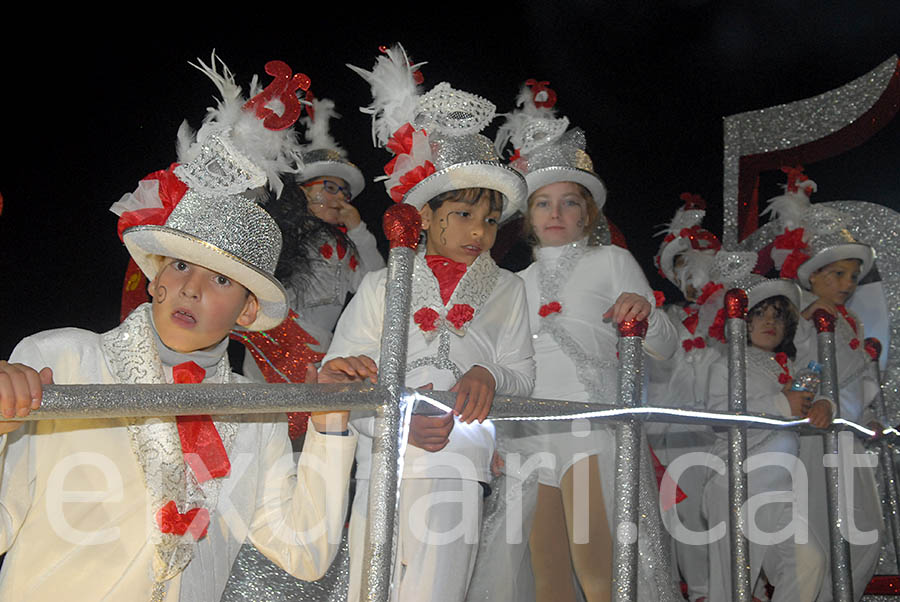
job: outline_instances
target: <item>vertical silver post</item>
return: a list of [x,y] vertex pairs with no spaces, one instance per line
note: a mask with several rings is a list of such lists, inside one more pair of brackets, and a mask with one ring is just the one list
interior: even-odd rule
[[[852,602],[854,599],[850,565],[850,551],[849,544],[842,535],[841,530],[844,520],[843,505],[840,496],[840,483],[838,431],[833,429],[823,434],[825,456],[831,455],[837,462],[825,462],[825,476],[827,496],[830,545],[830,561],[834,602]],[[833,315],[822,309],[818,309],[814,314],[813,321],[818,332],[818,361],[823,367],[821,393],[831,397],[837,406],[837,415],[840,416],[839,389],[835,356],[834,330],[835,320]],[[850,485],[852,487],[852,475],[847,475]]]
[[395,550],[395,518],[397,507],[399,477],[398,473],[401,424],[401,397],[405,383],[406,360],[413,266],[420,233],[420,216],[412,206],[399,204],[389,208],[384,217],[384,228],[391,246],[388,262],[385,307],[379,364],[379,382],[385,393],[385,404],[376,414],[373,440],[371,473],[368,503],[361,599],[371,602],[388,602],[390,594]]
[[[883,512],[889,521],[894,548],[896,567],[900,572],[900,493],[898,489],[895,466],[892,449],[885,440],[880,442],[880,460],[881,464],[884,496],[883,497]],[[880,391],[876,399],[878,415],[878,420],[883,424],[889,424],[880,370],[879,360],[882,349],[881,343],[874,337],[865,339],[865,347],[872,359],[872,370]]]
[[[730,427],[729,432],[728,465],[729,477],[729,496],[730,512],[729,531],[732,550],[732,561],[731,576],[732,598],[733,602],[752,602],[750,574],[749,543],[745,535],[747,522],[744,513],[747,496],[747,478],[744,469],[747,454],[746,427]],[[729,290],[725,297],[726,331],[728,346],[729,392],[729,409],[731,413],[740,414],[746,412],[746,347],[747,329],[745,320],[747,309],[747,293],[742,289],[736,288]]]
[[[616,426],[616,462],[615,485],[613,572],[613,602],[635,602],[637,598],[638,526],[638,514],[641,450],[641,428],[639,422],[633,419]],[[643,373],[643,355],[642,338],[647,332],[647,320],[627,322],[619,325],[619,336],[618,393],[621,407],[631,408],[640,405]]]

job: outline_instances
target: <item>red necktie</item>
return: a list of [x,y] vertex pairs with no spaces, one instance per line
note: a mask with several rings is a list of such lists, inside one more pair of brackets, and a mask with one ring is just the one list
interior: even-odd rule
[[[204,482],[210,478],[226,476],[230,471],[230,462],[221,439],[210,416],[205,414],[195,416],[176,416],[177,425],[185,461],[190,466],[199,482]],[[193,361],[180,364],[173,367],[173,379],[176,384],[201,383],[207,372]]]

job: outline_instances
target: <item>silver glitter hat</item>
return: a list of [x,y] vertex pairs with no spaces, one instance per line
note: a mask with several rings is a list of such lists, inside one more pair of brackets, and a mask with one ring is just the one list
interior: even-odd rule
[[143,273],[152,281],[162,266],[161,258],[168,257],[185,260],[226,276],[245,287],[256,296],[260,307],[256,320],[248,326],[248,330],[267,330],[278,326],[287,315],[287,298],[284,288],[273,275],[281,249],[282,239],[278,226],[265,210],[255,203],[238,195],[208,195],[191,190],[187,191],[163,226],[151,225],[134,226],[124,232],[123,239],[127,249]]
[[246,102],[229,69],[213,54],[210,67],[198,60],[196,67],[212,80],[222,94],[217,106],[209,109],[204,123],[195,136],[184,123],[179,131],[179,165],[162,172],[155,172],[140,182],[135,192],[124,196],[109,209],[120,216],[119,229],[124,243],[138,267],[151,280],[158,274],[163,256],[182,259],[227,276],[245,287],[257,297],[260,307],[256,320],[246,328],[253,330],[266,330],[277,326],[287,315],[286,292],[273,275],[282,244],[279,227],[264,210],[246,196],[265,185],[280,193],[282,173],[293,172],[301,163],[296,135],[291,128],[299,116],[302,106],[295,93],[298,88],[307,89],[310,80],[303,74],[291,75],[291,68],[281,61],[269,61],[265,69],[275,80],[262,90],[254,77],[250,87],[252,98]]
[[704,198],[692,193],[684,192],[679,197],[685,203],[678,209],[670,222],[663,227],[659,234],[666,233],[654,261],[661,275],[683,289],[684,278],[679,279],[675,272],[675,260],[678,255],[685,254],[689,262],[692,258],[701,259],[698,254],[714,254],[721,248],[721,244],[716,236],[708,230],[701,228],[701,224],[706,214],[706,204]]
[[602,211],[606,198],[606,187],[596,173],[591,158],[586,152],[586,139],[583,131],[577,127],[566,132],[569,122],[565,117],[557,118],[553,110],[556,98],[555,92],[546,87],[547,82],[528,80],[517,98],[517,104],[520,108],[506,115],[507,121],[500,129],[495,143],[501,151],[508,141],[512,143],[515,153],[509,165],[523,175],[528,187],[528,195],[549,184],[568,181],[575,182],[585,187],[591,194],[598,209]]
[[797,279],[804,288],[810,289],[811,285],[809,279],[810,275],[831,263],[846,259],[856,259],[861,262],[859,278],[865,277],[874,265],[876,255],[874,249],[869,245],[856,241],[848,231],[843,229],[813,235],[807,242],[807,249],[810,258],[797,268]]
[[495,105],[478,96],[454,89],[444,81],[420,97],[418,87],[422,79],[417,69],[422,63],[413,65],[400,45],[384,50],[385,56],[378,58],[372,72],[349,66],[371,84],[373,103],[362,110],[373,115],[373,132],[376,144],[388,148],[396,156],[385,168],[385,186],[394,201],[408,203],[420,210],[432,198],[442,193],[465,188],[486,188],[500,192],[504,199],[501,221],[508,219],[523,207],[528,188],[521,175],[501,162],[490,141],[479,133],[495,118]]
[[324,176],[338,177],[346,181],[350,187],[351,199],[356,198],[365,187],[365,178],[360,168],[346,158],[346,151],[340,147],[331,135],[329,129],[329,119],[340,117],[334,110],[334,103],[329,99],[314,99],[308,92],[307,99],[311,104],[307,107],[308,116],[299,120],[305,127],[305,136],[309,144],[304,147],[301,155],[303,164],[295,179],[300,182]]

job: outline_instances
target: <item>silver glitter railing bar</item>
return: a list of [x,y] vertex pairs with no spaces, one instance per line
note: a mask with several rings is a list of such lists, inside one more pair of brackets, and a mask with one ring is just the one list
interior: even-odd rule
[[723,240],[723,248],[736,250],[738,243],[738,232],[740,159],[745,156],[786,150],[819,140],[840,130],[853,123],[874,106],[887,88],[897,67],[897,56],[892,56],[870,72],[841,87],[808,99],[724,117]]
[[398,508],[401,461],[400,451],[405,442],[400,439],[406,434],[401,427],[404,403],[407,345],[415,249],[404,246],[394,246],[393,241],[389,256],[384,315],[379,364],[379,379],[386,392],[383,406],[377,410],[374,429],[362,577],[360,599],[372,602],[385,602],[389,600],[392,584],[392,572],[397,546],[395,524]]
[[[616,425],[616,468],[614,486],[615,495],[614,512],[612,593],[614,602],[637,602],[638,526],[639,477],[641,448],[641,427],[638,421],[632,418]],[[643,335],[646,331],[647,321],[638,324],[627,324],[619,330],[618,350],[619,356],[618,385],[618,397],[621,408],[633,408],[640,405],[643,373]]]
[[[893,452],[887,441],[882,439],[879,443],[879,454],[881,465],[883,492],[883,514],[889,523],[894,549],[895,565],[900,572],[900,498],[898,494],[896,467],[894,461]],[[874,345],[877,350],[870,367],[876,382],[879,384],[876,400],[876,407],[878,414],[878,420],[883,424],[888,424],[888,416],[880,368],[878,360],[882,349],[880,342],[872,338],[867,338],[865,346]]]
[[[748,495],[747,486],[747,476],[744,470],[747,453],[747,430],[745,426],[730,427],[728,434],[729,511],[730,515],[729,526],[732,559],[731,572],[732,601],[737,602],[752,602],[752,589],[750,575],[749,541],[746,536],[746,525],[745,506]],[[732,289],[726,295],[726,334],[728,346],[728,383],[729,409],[733,414],[746,412],[746,344],[747,330],[745,318],[747,307],[747,295],[742,289]]]
[[[829,456],[835,460],[827,463],[823,457],[827,497],[830,547],[830,560],[833,596],[834,602],[850,602],[854,601],[850,561],[850,552],[849,543],[841,533],[844,517],[845,508],[840,496],[839,457],[839,432],[832,430],[822,434],[826,457]],[[818,333],[818,361],[823,367],[820,389],[821,394],[830,397],[837,406],[837,416],[841,416],[834,333],[834,317],[823,309],[817,309],[813,317]]]

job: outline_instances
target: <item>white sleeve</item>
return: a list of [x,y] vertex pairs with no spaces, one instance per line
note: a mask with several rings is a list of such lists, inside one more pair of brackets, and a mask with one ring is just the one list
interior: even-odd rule
[[634,293],[642,296],[648,300],[652,307],[648,320],[648,330],[644,343],[644,350],[650,355],[658,359],[668,359],[674,355],[678,342],[677,332],[662,308],[657,308],[654,294],[641,268],[630,252],[623,250],[615,254],[614,285],[617,290],[616,299],[623,293]]
[[[0,553],[6,552],[12,545],[32,505],[35,489],[36,477],[34,473],[34,439],[32,435],[36,422],[26,422],[18,429],[0,437]],[[36,343],[30,338],[26,338],[15,347],[9,359],[9,363],[20,363],[39,370],[48,365]]]
[[385,262],[377,247],[377,242],[374,235],[367,228],[365,222],[361,221],[356,227],[347,231],[347,236],[354,244],[356,248],[360,264],[354,273],[353,281],[351,290],[355,292],[365,274],[379,270],[385,267]]
[[327,353],[322,363],[338,357],[365,355],[378,362],[379,360],[385,297],[385,286],[386,270],[381,270],[364,275],[358,290],[341,315]]
[[496,343],[496,354],[493,362],[479,361],[474,363],[487,369],[494,377],[496,385],[495,393],[517,396],[527,396],[531,394],[534,384],[535,370],[531,332],[527,314],[527,300],[523,283],[518,276],[513,276],[515,283],[509,296],[509,308],[500,338]]
[[249,535],[252,542],[259,550],[293,576],[305,580],[316,580],[324,575],[336,555],[341,539],[348,503],[350,470],[354,458],[357,435],[352,429],[350,436],[322,435],[312,427],[308,431],[296,470],[289,439],[284,425],[278,424],[273,428],[264,429],[268,436],[261,458],[261,469],[265,471],[257,496],[257,506],[251,523]]

